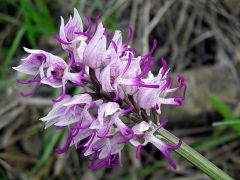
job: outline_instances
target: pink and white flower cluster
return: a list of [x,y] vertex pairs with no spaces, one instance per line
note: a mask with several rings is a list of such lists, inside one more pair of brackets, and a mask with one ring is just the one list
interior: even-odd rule
[[[66,25],[62,17],[59,35],[56,35],[56,39],[60,42],[62,47],[69,55],[69,60],[65,60],[48,52],[41,50],[32,50],[24,48],[29,54],[15,70],[33,76],[28,80],[18,80],[19,83],[26,84],[36,84],[35,88],[29,93],[20,93],[24,96],[28,96],[34,94],[37,89],[44,85],[48,85],[54,88],[61,88],[62,92],[59,98],[53,100],[54,105],[51,111],[44,117],[40,119],[45,122],[46,127],[54,126],[58,129],[68,128],[68,137],[64,146],[56,149],[57,153],[64,153],[72,146],[81,150],[82,154],[89,160],[91,169],[97,169],[105,166],[109,168],[118,167],[122,165],[121,160],[121,152],[127,142],[138,148],[136,149],[136,158],[140,157],[140,148],[150,143],[157,147],[163,154],[175,170],[176,166],[170,157],[168,150],[174,150],[180,147],[182,142],[181,139],[176,146],[168,144],[156,137],[156,132],[168,121],[164,120],[160,122],[159,117],[161,113],[161,107],[164,103],[178,106],[182,104],[185,98],[186,85],[182,76],[178,78],[179,86],[172,89],[172,80],[167,75],[169,70],[166,61],[162,58],[162,67],[156,77],[150,72],[156,61],[151,55],[156,47],[156,40],[150,52],[142,56],[138,56],[135,48],[129,46],[133,35],[132,29],[129,27],[129,36],[124,43],[122,39],[122,31],[116,30],[111,36],[103,24],[98,22],[100,15],[96,19],[96,24],[94,28],[91,19],[87,17],[88,26],[85,31],[82,21],[76,9],[74,9],[74,15],[70,17]],[[84,92],[76,95],[71,95],[69,87],[83,88]],[[181,95],[174,97],[170,96],[176,92]]]

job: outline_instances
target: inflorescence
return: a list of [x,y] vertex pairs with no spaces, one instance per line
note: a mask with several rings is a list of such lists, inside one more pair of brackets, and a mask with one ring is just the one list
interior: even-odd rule
[[[91,19],[87,16],[88,28],[84,31],[82,21],[76,9],[74,9],[74,14],[65,25],[62,17],[59,35],[56,35],[56,39],[60,42],[62,47],[69,55],[69,63],[59,57],[42,50],[32,50],[25,48],[23,49],[29,54],[15,70],[33,76],[28,80],[16,80],[22,84],[35,84],[35,88],[30,93],[21,93],[22,96],[28,96],[33,94],[43,85],[48,85],[54,88],[61,88],[62,91],[59,97],[53,100],[54,105],[51,111],[44,117],[40,119],[45,122],[46,128],[50,126],[55,126],[57,130],[67,128],[68,132],[68,136],[64,146],[56,149],[56,153],[63,153],[67,151],[71,145],[76,147],[90,162],[89,169],[98,169],[104,166],[109,168],[113,168],[122,166],[121,159],[121,152],[127,142],[136,147],[136,158],[140,157],[140,149],[150,143],[157,147],[166,158],[170,165],[175,169],[176,167],[169,154],[168,150],[177,150],[181,145],[181,139],[176,146],[168,144],[156,137],[156,132],[166,124],[166,119],[160,121],[159,116],[162,104],[169,104],[177,106],[182,105],[185,98],[186,86],[183,76],[178,77],[179,87],[172,88],[172,80],[167,76],[169,69],[165,60],[161,57],[162,67],[155,77],[151,72],[156,59],[151,56],[157,45],[155,40],[153,46],[149,53],[142,56],[138,56],[135,48],[129,46],[134,32],[129,27],[129,36],[125,42],[122,41],[122,31],[116,30],[111,38],[107,30],[102,23],[98,22],[101,15],[96,17],[96,24],[94,28]],[[69,90],[70,87],[82,88],[85,92],[74,95],[70,95]],[[178,97],[169,97],[176,92],[180,92]]]

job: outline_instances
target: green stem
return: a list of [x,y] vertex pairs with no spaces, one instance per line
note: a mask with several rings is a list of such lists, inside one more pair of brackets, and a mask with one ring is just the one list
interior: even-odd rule
[[[212,163],[204,157],[199,153],[183,142],[181,146],[178,150],[176,150],[177,153],[186,159],[191,163],[201,170],[211,178],[217,180],[233,180],[233,178],[228,175]],[[175,145],[178,143],[179,139],[171,133],[163,128],[162,127],[159,131],[158,139],[163,137],[169,144]]]

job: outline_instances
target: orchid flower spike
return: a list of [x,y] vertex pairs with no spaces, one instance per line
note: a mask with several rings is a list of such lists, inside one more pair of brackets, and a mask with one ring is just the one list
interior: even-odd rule
[[[153,52],[157,45],[156,39],[154,40],[152,49],[146,54],[142,56],[137,53],[136,48],[130,46],[130,42],[133,36],[133,30],[129,28],[129,35],[124,43],[121,30],[116,30],[111,38],[106,27],[99,21],[100,13],[96,20],[95,30],[91,30],[92,26],[92,20],[87,16],[87,28],[85,31],[81,18],[75,8],[74,12],[66,24],[61,16],[61,24],[59,34],[56,38],[69,57],[63,58],[42,50],[32,50],[25,48],[24,49],[29,55],[22,61],[21,65],[12,68],[17,71],[31,77],[29,80],[16,80],[20,83],[25,85],[32,84],[36,85],[34,89],[28,93],[20,93],[24,96],[32,95],[42,86],[47,85],[53,88],[59,88],[63,91],[58,98],[53,100],[53,106],[49,113],[39,120],[44,122],[46,128],[53,126],[58,130],[67,130],[68,134],[64,146],[56,148],[56,153],[64,153],[68,151],[70,147],[77,149],[89,162],[89,169],[96,170],[103,167],[112,168],[122,167],[122,151],[127,143],[129,143],[137,148],[136,157],[140,158],[140,149],[150,143],[159,150],[167,160],[172,168],[176,170],[176,165],[172,160],[169,151],[178,149],[181,145],[182,141],[180,139],[178,144],[174,146],[166,143],[162,139],[157,136],[157,131],[165,125],[167,121],[165,120],[160,121],[161,106],[170,104],[177,106],[182,105],[185,99],[186,89],[186,84],[183,76],[178,76],[178,87],[172,87],[172,79],[168,77],[169,70],[166,60],[162,58],[162,67],[157,75],[152,74],[152,69],[156,59],[152,57]],[[72,93],[77,91],[80,87],[82,93]]]

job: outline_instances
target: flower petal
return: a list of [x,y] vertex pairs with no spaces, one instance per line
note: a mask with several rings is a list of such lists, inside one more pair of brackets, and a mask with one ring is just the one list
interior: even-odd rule
[[98,26],[98,28],[95,34],[85,49],[84,53],[83,54],[83,63],[94,69],[101,67],[105,57],[106,45],[106,38],[104,35],[105,27],[104,29],[102,24],[101,22]]
[[88,94],[80,94],[73,96],[69,102],[62,105],[64,106],[68,106],[80,104],[90,104],[92,101],[92,97]]

